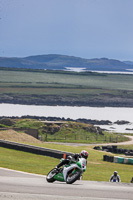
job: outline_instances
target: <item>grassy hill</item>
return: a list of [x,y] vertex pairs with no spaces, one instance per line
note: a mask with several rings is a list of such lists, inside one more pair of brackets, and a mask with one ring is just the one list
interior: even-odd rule
[[[81,123],[77,122],[66,122],[64,121],[56,122],[47,121],[43,122],[39,120],[31,119],[26,118],[28,119],[8,119],[0,120],[0,127],[3,127],[3,125],[8,128],[10,128],[9,130],[1,131],[0,132],[0,139],[11,140],[11,141],[20,142],[35,143],[40,144],[42,143],[29,135],[27,135],[23,132],[20,129],[20,132],[17,132],[11,129],[19,128],[19,129],[23,128],[27,129],[31,128],[32,129],[38,129],[39,134],[39,138],[43,141],[48,141],[65,142],[84,143],[88,144],[95,143],[100,143],[117,142],[129,140],[127,138],[122,135],[117,134],[113,133],[104,132],[98,127],[96,127],[90,124]],[[12,122],[10,126],[8,125],[7,127],[7,121],[9,125],[9,120]]]
[[24,143],[37,144],[41,144],[43,143],[30,135],[27,134],[23,132],[19,132],[12,130],[14,129],[8,129],[10,130],[6,130],[0,131],[0,139],[2,140],[6,140],[20,143]]
[[8,57],[0,57],[0,67],[26,68],[33,69],[46,69],[63,70],[67,68],[65,67],[71,67],[78,68],[76,67],[83,68],[84,68],[88,70],[92,70],[111,71],[126,71],[126,69],[133,69],[133,65],[117,60],[113,59],[104,58],[98,59],[99,58],[90,59],[86,59],[78,57],[63,55],[54,54],[50,54],[48,55],[39,55],[26,57],[22,58]]

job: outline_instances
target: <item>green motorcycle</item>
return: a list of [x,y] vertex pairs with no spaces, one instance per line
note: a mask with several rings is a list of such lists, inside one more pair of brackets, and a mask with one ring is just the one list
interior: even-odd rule
[[[78,161],[71,160],[69,163],[69,164],[64,165],[63,168],[58,168],[60,169],[55,168],[51,170],[48,174],[46,178],[47,182],[51,183],[55,181],[66,182],[67,184],[71,184],[75,182],[77,180],[79,180],[83,173],[84,171],[85,173],[86,167],[86,163],[87,163],[85,158],[79,158]],[[63,160],[62,158],[61,161]]]

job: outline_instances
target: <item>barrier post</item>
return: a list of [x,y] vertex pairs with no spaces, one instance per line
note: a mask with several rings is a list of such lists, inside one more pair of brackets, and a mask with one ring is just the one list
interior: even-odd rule
[[66,153],[64,153],[63,156],[64,159],[66,159]]

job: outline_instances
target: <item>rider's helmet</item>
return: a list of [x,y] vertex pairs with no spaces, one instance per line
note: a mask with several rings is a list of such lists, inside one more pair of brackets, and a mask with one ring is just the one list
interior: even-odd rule
[[117,176],[118,172],[116,171],[114,171],[114,176]]
[[88,152],[84,150],[82,150],[80,154],[80,156],[86,159],[88,158]]

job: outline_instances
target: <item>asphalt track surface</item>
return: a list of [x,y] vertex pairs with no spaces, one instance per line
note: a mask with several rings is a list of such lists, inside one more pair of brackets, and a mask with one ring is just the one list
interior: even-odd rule
[[44,176],[20,172],[14,170],[10,170],[2,168],[0,168],[0,200],[40,200],[75,200],[133,200],[133,184],[129,183],[114,183],[104,182],[82,181],[78,181],[73,184],[68,184],[59,182],[49,183],[46,181],[46,177]]

